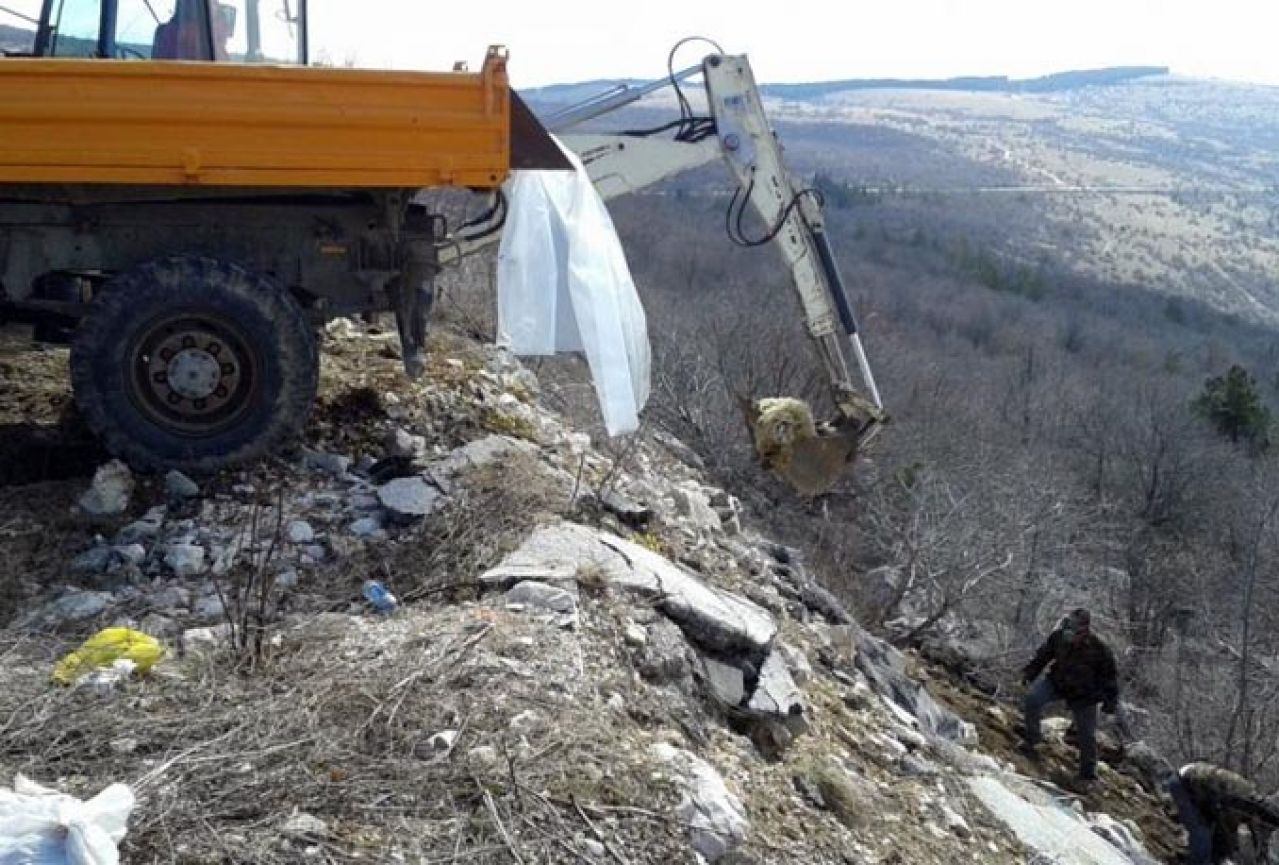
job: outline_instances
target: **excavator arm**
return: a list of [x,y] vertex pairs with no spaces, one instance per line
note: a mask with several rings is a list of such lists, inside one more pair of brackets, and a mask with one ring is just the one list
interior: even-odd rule
[[[698,64],[652,84],[622,86],[545,118],[544,125],[578,155],[604,200],[635,191],[720,158],[738,182],[727,219],[731,237],[742,246],[776,245],[791,274],[807,329],[822,357],[839,415],[827,422],[815,422],[810,408],[799,400],[784,398],[743,399],[742,407],[761,463],[788,481],[800,494],[813,495],[828,491],[885,420],[883,405],[859,333],[857,322],[827,236],[819,193],[796,185],[785,165],[781,145],[769,122],[747,57],[713,53]],[[624,107],[663,87],[676,87],[684,110],[680,120],[646,133],[590,134],[573,132],[584,123]],[[679,85],[700,76],[710,116],[693,118]],[[746,237],[742,215],[749,206],[766,228],[758,237]],[[467,254],[469,242],[461,238],[452,254]],[[852,374],[856,366],[860,388]]]

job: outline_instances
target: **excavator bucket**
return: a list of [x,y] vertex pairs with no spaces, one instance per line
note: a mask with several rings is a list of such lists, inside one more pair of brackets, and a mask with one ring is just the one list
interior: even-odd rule
[[756,401],[741,399],[740,403],[761,465],[787,482],[802,496],[811,497],[827,492],[842,476],[864,446],[877,432],[884,419],[882,412],[869,402],[849,394],[838,400],[839,416],[830,422],[816,423],[811,409],[804,401],[790,398],[768,398]]

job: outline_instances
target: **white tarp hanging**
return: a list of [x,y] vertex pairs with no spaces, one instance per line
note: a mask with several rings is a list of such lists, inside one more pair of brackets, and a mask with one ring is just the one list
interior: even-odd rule
[[507,187],[509,209],[498,256],[498,342],[518,355],[547,355],[559,352],[584,351],[591,370],[606,429],[611,436],[635,431],[649,394],[650,356],[646,319],[619,240],[606,207],[576,155],[565,150],[576,171],[515,171]]

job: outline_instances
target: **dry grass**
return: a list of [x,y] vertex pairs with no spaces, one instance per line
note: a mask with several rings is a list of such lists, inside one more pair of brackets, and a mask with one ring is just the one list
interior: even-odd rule
[[[164,663],[156,674],[107,697],[49,686],[46,675],[55,655],[25,643],[1,656],[6,672],[0,703],[0,773],[24,772],[80,796],[91,796],[108,783],[124,779],[135,787],[139,802],[122,849],[124,862],[277,863],[304,861],[541,862],[593,861],[582,841],[592,837],[616,851],[614,861],[653,861],[636,852],[657,846],[670,861],[687,861],[681,827],[667,822],[673,791],[652,784],[633,750],[629,762],[589,706],[557,708],[537,682],[512,686],[497,663],[500,657],[538,669],[519,622],[494,611],[449,608],[384,624],[338,616],[317,618],[283,634],[254,676],[238,674],[232,656],[192,656]],[[286,838],[281,827],[297,811],[313,815],[328,824],[324,837]],[[517,727],[511,717],[531,705],[538,719]],[[458,731],[451,747],[431,743],[435,732]],[[587,709],[565,722],[562,713]]]

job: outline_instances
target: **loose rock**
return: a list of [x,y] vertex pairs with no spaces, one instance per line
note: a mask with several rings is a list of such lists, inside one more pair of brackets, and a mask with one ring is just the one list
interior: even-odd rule
[[382,525],[381,520],[374,516],[366,516],[353,521],[348,527],[350,532],[357,537],[366,538],[373,537],[382,532]]
[[392,514],[405,519],[417,519],[430,514],[442,504],[443,496],[437,488],[419,476],[411,476],[393,480],[379,487],[377,491],[379,501]]
[[313,451],[308,451],[304,454],[303,463],[306,467],[322,471],[339,478],[346,476],[352,461],[349,456]]
[[178,543],[168,547],[165,553],[164,562],[178,577],[188,577],[196,575],[203,571],[205,564],[205,549],[199,545]]
[[172,498],[181,499],[192,498],[200,495],[200,488],[198,484],[182,472],[175,470],[170,470],[165,477],[165,485],[166,493]]
[[96,470],[90,487],[78,500],[79,507],[86,513],[93,516],[112,516],[124,513],[127,509],[135,483],[132,473],[126,464],[117,459],[107,463]]
[[287,529],[287,534],[289,541],[295,544],[309,544],[314,540],[315,536],[314,530],[308,522],[301,520],[294,520],[289,523]]
[[36,611],[27,618],[28,625],[51,627],[66,623],[80,622],[100,615],[111,606],[114,601],[113,595],[105,592],[73,591],[65,594]]
[[663,743],[652,746],[654,753],[677,770],[682,775],[685,785],[685,797],[676,810],[678,815],[688,825],[691,847],[712,864],[742,844],[747,838],[750,827],[740,800],[728,790],[721,776],[711,765],[690,753]]

